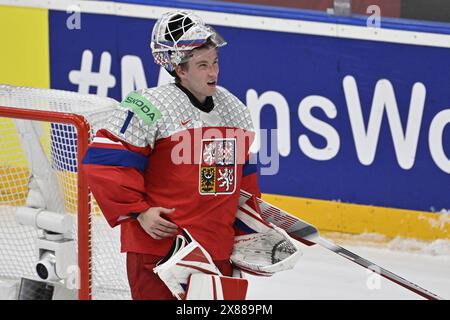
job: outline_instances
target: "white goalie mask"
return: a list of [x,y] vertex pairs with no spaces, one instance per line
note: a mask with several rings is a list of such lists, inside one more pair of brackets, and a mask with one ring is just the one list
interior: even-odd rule
[[189,60],[190,56],[190,51],[207,43],[208,42],[217,48],[226,45],[226,42],[212,27],[205,25],[201,18],[189,11],[177,11],[166,13],[157,21],[153,29],[150,44],[155,63],[162,66],[171,73],[176,66]]

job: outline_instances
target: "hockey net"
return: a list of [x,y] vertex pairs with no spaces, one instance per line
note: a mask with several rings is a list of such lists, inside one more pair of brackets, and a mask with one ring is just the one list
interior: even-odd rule
[[14,215],[20,207],[25,206],[29,191],[30,177],[35,171],[48,177],[44,195],[47,207],[59,213],[73,215],[74,223],[71,236],[76,242],[79,273],[79,284],[78,297],[82,299],[130,299],[130,294],[126,274],[125,255],[120,253],[119,229],[110,229],[88,189],[80,162],[94,133],[105,120],[113,105],[118,102],[112,99],[57,90],[16,87],[0,85],[0,256],[0,279],[11,281],[25,277],[36,277],[35,265],[37,261],[35,241],[39,231],[31,227],[18,224]]

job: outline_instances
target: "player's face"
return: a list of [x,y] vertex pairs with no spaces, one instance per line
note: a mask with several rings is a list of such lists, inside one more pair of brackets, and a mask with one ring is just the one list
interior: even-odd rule
[[203,103],[207,96],[211,96],[215,94],[219,70],[218,57],[216,48],[205,48],[201,49],[193,50],[193,55],[188,62],[187,68],[183,70],[178,69],[178,74],[181,80],[181,84],[193,94],[199,101]]

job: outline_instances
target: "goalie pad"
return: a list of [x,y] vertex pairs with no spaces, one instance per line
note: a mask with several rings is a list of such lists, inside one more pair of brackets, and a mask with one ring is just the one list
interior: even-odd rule
[[199,243],[194,240],[187,230],[183,229],[183,236],[179,235],[176,237],[168,254],[165,258],[161,260],[153,270],[162,280],[177,299],[182,300],[186,299],[186,290],[189,278],[193,274],[220,275],[220,272],[213,262],[209,254]]
[[212,275],[201,273],[195,273],[190,276],[186,296],[186,300],[245,300],[248,286],[248,282],[246,279],[240,278],[227,277],[218,275]]
[[231,260],[235,266],[246,272],[257,275],[266,276],[270,276],[277,272],[292,269],[295,265],[300,257],[301,253],[295,241],[283,230],[264,220],[261,215],[255,197],[251,197],[242,205],[238,209],[234,226],[236,234],[234,244]]

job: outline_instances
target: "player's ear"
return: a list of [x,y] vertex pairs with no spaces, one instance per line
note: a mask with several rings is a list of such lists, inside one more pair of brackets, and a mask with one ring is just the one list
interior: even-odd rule
[[185,72],[184,68],[180,65],[177,65],[174,70],[180,79],[184,78],[185,76]]

